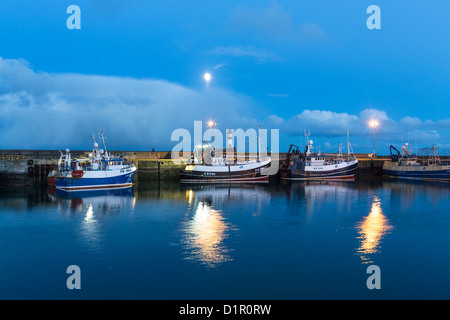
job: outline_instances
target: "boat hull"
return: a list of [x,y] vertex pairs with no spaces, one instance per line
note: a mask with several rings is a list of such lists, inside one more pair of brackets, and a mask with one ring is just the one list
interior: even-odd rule
[[262,171],[270,165],[270,162],[262,162],[258,164],[245,165],[230,165],[221,167],[207,166],[194,166],[193,170],[184,170],[180,171],[180,182],[183,183],[265,183],[269,182],[269,175],[262,175]]
[[98,189],[121,188],[128,187],[132,186],[133,177],[136,169],[132,168],[127,172],[119,173],[119,174],[102,171],[98,172],[88,172],[79,178],[67,177],[55,177],[55,184],[57,189],[67,191],[74,191],[83,190]]
[[353,162],[350,164],[346,164],[342,166],[338,166],[334,168],[323,168],[325,169],[316,168],[316,170],[306,170],[305,168],[297,169],[290,168],[285,170],[280,170],[280,175],[282,179],[287,180],[352,180],[355,178],[357,167],[357,162]]
[[383,167],[383,175],[388,177],[401,179],[424,180],[443,181],[450,182],[450,166],[399,166],[395,164],[397,163],[386,162]]

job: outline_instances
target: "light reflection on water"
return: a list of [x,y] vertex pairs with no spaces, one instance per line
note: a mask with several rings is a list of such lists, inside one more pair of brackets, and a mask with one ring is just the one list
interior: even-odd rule
[[380,199],[376,196],[373,196],[373,201],[369,215],[365,217],[362,221],[357,224],[357,228],[359,235],[358,239],[360,239],[360,245],[357,251],[364,264],[373,263],[372,255],[380,252],[381,244],[383,237],[393,229],[388,220],[383,213]]
[[[442,276],[450,265],[450,214],[450,188],[448,184],[407,182],[377,179],[366,182],[338,182],[272,183],[267,186],[255,185],[227,186],[186,186],[178,184],[140,184],[126,190],[62,194],[45,190],[31,190],[16,193],[6,190],[0,194],[0,283],[6,288],[2,297],[15,292],[17,297],[35,298],[35,291],[26,291],[26,279],[21,276],[32,273],[27,261],[53,267],[52,272],[66,264],[79,263],[92,274],[101,275],[107,270],[118,270],[114,277],[123,278],[124,289],[135,292],[137,298],[146,296],[151,289],[152,298],[159,298],[159,292],[174,298],[196,298],[235,297],[236,290],[247,293],[246,297],[293,299],[310,297],[317,287],[326,288],[317,297],[331,298],[352,297],[366,297],[365,284],[356,279],[366,276],[364,268],[373,263],[384,269],[394,265],[404,273],[394,273],[387,283],[394,288],[397,277],[403,285],[412,277],[428,280],[407,289],[397,286],[395,294],[421,299],[421,292],[431,292],[438,298],[450,298],[446,290],[436,290],[432,283],[442,283],[442,288],[450,288],[450,277]],[[90,286],[107,287],[93,298],[101,298],[115,287],[92,277]],[[50,294],[58,291],[61,285],[56,282],[47,289]],[[39,275],[38,279],[53,279],[53,272]],[[330,274],[322,283],[316,283],[324,274]],[[385,286],[382,295],[393,294]],[[125,287],[134,280],[133,290]],[[274,295],[273,288],[279,288],[278,295]],[[231,283],[237,277],[241,283]],[[219,291],[227,295],[213,295]]]
[[225,220],[221,211],[214,210],[208,203],[200,201],[194,205],[194,213],[192,217],[188,217],[188,220],[182,223],[181,231],[183,235],[182,239],[182,243],[185,248],[186,259],[200,262],[212,268],[219,264],[232,260],[229,249],[225,246],[224,241],[228,236],[231,229],[233,229],[232,225]]
[[122,211],[133,212],[135,206],[136,198],[133,193],[133,189],[131,188],[86,191],[66,192],[49,188],[48,191],[49,196],[57,205],[61,214],[70,216],[75,213],[85,216],[80,222],[80,226],[78,234],[81,238],[83,243],[90,251],[101,252],[103,247],[103,241],[104,235],[101,224],[103,217],[110,215],[122,213]]
[[231,233],[238,233],[239,229],[228,221],[224,216],[224,212],[215,208],[225,208],[228,203],[236,203],[243,202],[247,199],[252,199],[253,205],[248,213],[257,217],[260,213],[264,203],[270,202],[270,194],[265,186],[254,185],[237,187],[235,186],[221,186],[207,185],[205,186],[184,186],[187,201],[189,205],[189,210],[185,219],[181,224],[181,229],[182,237],[181,244],[184,249],[183,253],[186,260],[200,263],[210,268],[214,268],[226,262],[233,261],[232,253],[233,249],[226,245],[225,241],[229,238]]
[[95,216],[93,207],[92,203],[89,203],[85,218],[83,220],[81,223],[81,233],[85,241],[89,246],[93,250],[99,250],[101,247],[101,238],[99,226]]

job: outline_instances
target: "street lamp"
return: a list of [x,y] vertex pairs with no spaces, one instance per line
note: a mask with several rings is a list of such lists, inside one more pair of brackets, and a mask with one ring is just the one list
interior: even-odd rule
[[374,145],[374,149],[373,153],[372,158],[374,158],[376,154],[375,147],[375,129],[380,125],[379,121],[375,119],[371,119],[369,122],[369,127],[373,129]]
[[212,138],[214,135],[214,128],[216,125],[217,124],[213,121],[211,120],[209,121],[208,122],[208,127],[212,128],[212,129],[211,144],[212,142]]
[[204,80],[208,83],[211,81],[212,77],[210,73],[206,72],[203,76]]

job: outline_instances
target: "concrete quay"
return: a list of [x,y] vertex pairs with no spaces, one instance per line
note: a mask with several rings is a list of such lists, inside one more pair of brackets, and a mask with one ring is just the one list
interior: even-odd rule
[[[5,185],[16,185],[33,186],[46,185],[46,178],[48,175],[57,164],[60,154],[59,150],[0,150],[0,184]],[[175,164],[171,159],[171,152],[165,151],[150,152],[138,151],[115,151],[114,154],[121,155],[130,162],[134,163],[137,169],[133,182],[179,181],[179,172],[186,165],[180,164]],[[360,177],[381,175],[383,163],[390,157],[379,157],[375,159],[368,158],[366,154],[356,154],[359,161],[358,166],[358,174]],[[91,151],[79,151],[76,150],[71,152],[73,158],[79,158],[88,156]],[[286,153],[280,153],[278,159],[280,163],[286,158]],[[251,154],[250,158],[257,156]],[[274,156],[272,160],[277,160]]]

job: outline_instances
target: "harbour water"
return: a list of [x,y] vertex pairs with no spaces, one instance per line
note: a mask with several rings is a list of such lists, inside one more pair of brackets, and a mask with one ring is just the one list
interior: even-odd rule
[[[399,181],[373,178],[354,182],[278,182],[267,185],[211,186],[185,186],[178,183],[152,184],[140,183],[128,189],[64,194],[45,188],[18,189],[2,188],[0,194],[0,299],[303,299],[450,299],[450,184],[444,183]],[[81,290],[68,290],[66,268],[75,264],[81,269]],[[367,268],[373,264],[380,268],[381,289],[367,289]]]

